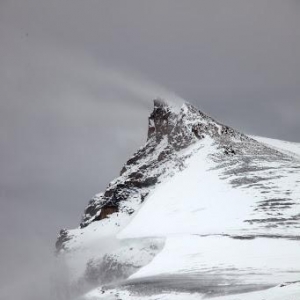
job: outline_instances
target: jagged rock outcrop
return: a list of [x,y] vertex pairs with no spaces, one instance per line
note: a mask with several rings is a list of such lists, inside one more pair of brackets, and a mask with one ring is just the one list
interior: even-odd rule
[[[121,170],[120,177],[109,184],[104,194],[100,194],[93,198],[85,210],[81,224],[81,227],[85,227],[91,222],[100,220],[112,213],[119,211],[119,207],[121,202],[125,201],[139,190],[141,196],[140,201],[141,203],[145,197],[158,181],[161,175],[167,171],[163,166],[166,162],[175,161],[178,168],[183,167],[184,157],[178,157],[178,152],[182,149],[186,148],[198,140],[206,137],[210,137],[216,139],[223,135],[234,137],[235,135],[239,138],[248,138],[240,134],[236,134],[234,130],[226,126],[219,124],[211,118],[198,110],[191,105],[186,103],[179,109],[160,99],[155,99],[153,112],[151,114],[148,121],[148,135],[146,145],[140,149],[129,159]],[[225,148],[227,152],[232,154],[234,150]],[[133,213],[132,208],[127,213]]]

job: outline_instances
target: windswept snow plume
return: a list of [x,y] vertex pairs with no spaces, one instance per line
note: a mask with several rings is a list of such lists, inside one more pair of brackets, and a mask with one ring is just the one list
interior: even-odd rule
[[[3,65],[11,74],[1,79],[0,141],[1,151],[1,206],[1,215],[0,219],[2,248],[0,259],[0,298],[11,299],[21,298],[25,300],[41,299],[50,293],[43,293],[43,289],[49,289],[48,279],[52,271],[53,241],[59,226],[75,225],[74,221],[83,205],[81,200],[98,188],[99,181],[107,182],[116,174],[122,161],[143,141],[142,128],[136,128],[136,124],[143,124],[147,127],[147,116],[151,103],[150,99],[159,95],[163,95],[172,102],[182,102],[179,97],[133,71],[127,69],[119,70],[88,58],[80,52],[69,52],[58,47],[38,43],[15,48],[11,53],[7,53],[7,59]],[[115,155],[115,166],[108,164],[106,159],[98,160],[99,152],[103,157]],[[88,173],[94,174],[94,183],[90,182],[84,177]],[[10,65],[16,57],[18,61],[13,70]],[[23,51],[23,59],[15,52]],[[72,201],[73,208],[67,206]],[[107,170],[99,175],[101,169]],[[28,68],[28,63],[34,67]],[[53,221],[55,215],[57,222]],[[85,185],[83,189],[81,183]]]
[[[12,51],[6,53],[5,59],[1,65],[8,73],[1,78],[0,140],[1,156],[1,191],[0,195],[1,209],[0,223],[1,227],[0,284],[0,297],[15,299],[20,298],[28,300],[41,299],[42,286],[48,289],[47,278],[51,275],[52,265],[45,265],[44,261],[52,261],[53,251],[53,242],[60,227],[73,226],[83,206],[82,200],[91,196],[102,184],[107,182],[117,174],[119,167],[130,153],[144,141],[143,128],[147,127],[147,116],[151,103],[151,98],[161,95],[174,102],[181,102],[179,97],[131,70],[110,67],[97,60],[90,59],[86,54],[35,41],[29,44],[21,45],[17,42]],[[115,157],[113,164],[109,163],[111,157]],[[92,181],[85,177],[89,173]],[[98,159],[100,152],[103,159]]]

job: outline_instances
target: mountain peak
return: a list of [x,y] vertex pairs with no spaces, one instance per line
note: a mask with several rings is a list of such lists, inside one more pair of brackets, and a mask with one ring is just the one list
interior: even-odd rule
[[164,100],[160,98],[158,98],[153,100],[154,104],[154,108],[148,120],[148,140],[149,140],[153,138],[157,141],[155,142],[160,142],[164,136],[168,134],[170,131],[170,120],[175,117],[175,115],[172,111],[171,105]]
[[[266,288],[265,281],[274,284],[297,281],[299,275],[291,258],[295,257],[294,261],[300,261],[296,243],[299,239],[300,211],[299,160],[272,148],[214,120],[187,102],[177,107],[161,99],[154,99],[154,108],[149,118],[148,140],[125,164],[119,176],[111,182],[103,192],[96,195],[90,201],[84,212],[80,228],[61,231],[56,244],[57,252],[63,254],[72,271],[72,285],[84,283],[118,287],[118,283],[122,281],[122,289],[129,286],[139,292],[144,285],[157,291],[156,281],[162,287],[186,290],[187,282],[193,292],[207,274],[209,297],[214,296],[211,291],[215,290],[216,295],[226,286],[244,292],[252,283],[256,290],[259,283]],[[281,249],[275,257],[270,251],[259,251],[263,249]],[[253,253],[259,253],[258,258],[245,265]],[[229,258],[224,248],[237,250]],[[108,296],[105,289],[101,289],[99,299]],[[261,263],[266,260],[271,263],[266,266]],[[221,276],[228,273],[228,281]],[[117,299],[119,295],[119,290],[115,296],[108,294]],[[211,277],[217,286],[211,285]]]
[[154,104],[154,108],[149,118],[148,135],[148,140],[154,139],[158,143],[165,137],[167,137],[169,142],[171,141],[173,133],[177,123],[179,123],[189,115],[189,119],[196,119],[200,116],[198,110],[188,103],[185,103],[180,107],[170,103],[161,98],[153,99]]
[[[208,138],[216,144],[221,152],[228,155],[232,155],[241,152],[239,143],[251,139],[235,130],[225,125],[219,123],[209,116],[198,110],[192,105],[188,103],[184,103],[179,107],[159,98],[154,100],[154,107],[152,112],[149,117],[148,134],[148,138],[146,144],[137,151],[124,165],[120,173],[120,177],[110,183],[105,192],[98,195],[92,199],[86,209],[82,220],[81,227],[84,227],[94,221],[101,220],[111,214],[120,210],[120,204],[129,198],[139,190],[140,202],[159,181],[160,176],[165,176],[177,168],[178,170],[182,169],[185,158],[181,151],[194,144],[204,145],[205,138]],[[126,210],[129,212],[136,210],[131,208]]]
[[162,99],[159,98],[154,100],[154,108],[149,118],[148,125],[148,142],[159,143],[166,137],[168,144],[174,148],[174,150],[179,150],[187,147],[198,140],[207,137],[214,139],[224,138],[229,137],[243,139],[247,137],[244,135],[225,125],[219,123],[212,118],[196,108],[189,103],[185,102],[180,108],[173,105]]

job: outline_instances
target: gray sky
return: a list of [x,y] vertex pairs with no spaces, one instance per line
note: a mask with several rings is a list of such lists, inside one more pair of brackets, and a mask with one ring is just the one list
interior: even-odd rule
[[0,7],[0,240],[0,296],[12,291],[24,278],[23,274],[34,266],[38,267],[50,254],[59,228],[78,226],[83,209],[92,195],[102,190],[118,173],[128,156],[145,141],[148,115],[151,109],[151,99],[160,95],[176,99],[186,99],[219,120],[247,133],[300,142],[300,1],[255,0],[217,1],[139,0],[135,1],[63,0],[0,0]]

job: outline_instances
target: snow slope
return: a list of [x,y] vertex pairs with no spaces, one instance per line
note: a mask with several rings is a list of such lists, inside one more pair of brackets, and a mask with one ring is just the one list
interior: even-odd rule
[[[154,279],[159,278],[159,286],[168,287],[180,287],[184,290],[188,288],[190,290],[215,293],[226,291],[230,292],[236,289],[247,290],[254,290],[277,285],[283,282],[291,282],[299,280],[299,258],[300,260],[299,242],[294,240],[279,239],[259,238],[249,240],[245,239],[233,239],[229,237],[213,236],[202,237],[200,236],[183,234],[185,235],[168,236],[163,250],[153,259],[151,263],[142,268],[130,277],[131,282],[137,284],[145,282],[151,282],[155,283]],[[210,290],[214,287],[213,291]]]
[[[289,236],[294,235],[298,237],[299,233],[299,222],[294,221],[296,226],[285,225],[288,221],[293,222],[293,215],[300,215],[300,207],[299,198],[300,192],[299,185],[294,187],[294,191],[287,193],[289,185],[293,186],[299,177],[299,168],[293,171],[294,166],[293,161],[284,161],[274,162],[271,167],[269,161],[259,160],[248,165],[247,179],[245,174],[247,170],[242,170],[242,175],[247,184],[240,183],[237,187],[233,187],[228,180],[220,180],[230,167],[218,168],[218,163],[211,160],[210,156],[218,152],[213,140],[208,139],[187,149],[192,154],[186,162],[187,167],[183,171],[168,179],[154,190],[133,220],[119,233],[118,238],[131,238],[151,236],[163,236],[186,233],[204,235],[213,234],[246,235],[280,235]],[[235,167],[234,174],[230,174],[230,182],[240,178],[239,168]],[[264,191],[269,186],[274,187],[277,183],[277,190]],[[257,185],[261,181],[265,182],[263,186]],[[151,221],[155,220],[155,228]],[[268,214],[264,213],[267,208]],[[265,193],[261,195],[262,189]],[[282,212],[284,208],[284,216]]]
[[[135,217],[118,235],[119,238],[133,238],[149,236],[168,236],[174,234],[200,234],[205,235],[209,234],[238,233],[238,229],[244,226],[243,221],[249,217],[251,213],[250,207],[253,202],[252,198],[238,190],[234,189],[222,181],[218,180],[218,175],[219,171],[208,171],[212,166],[212,162],[208,159],[208,155],[215,151],[212,140],[208,138],[204,144],[192,146],[189,150],[193,155],[188,160],[186,169],[165,181],[163,185],[158,186],[148,198],[146,203],[142,206]],[[154,227],[152,220],[156,220]],[[243,201],[239,200],[243,197]],[[235,207],[234,211],[231,207]],[[147,217],[151,214],[151,218]]]
[[277,299],[271,292],[291,295],[300,295],[299,285],[295,283],[282,288],[276,287],[282,283],[300,281],[300,161],[297,152],[300,145],[255,137],[249,137],[212,119],[187,103],[180,108],[174,108],[160,100],[155,100],[154,110],[150,116],[147,143],[130,158],[123,168],[119,177],[110,183],[106,191],[95,196],[86,209],[80,227],[74,230],[62,231],[57,243],[58,253],[65,258],[72,275],[72,286],[81,286],[82,292],[97,286],[101,286],[86,295],[86,299],[197,299],[210,296],[228,299],[259,299],[260,295],[266,299]]
[[[131,293],[125,290],[116,290],[114,289],[105,291],[101,289],[95,289],[87,294],[84,299],[91,300],[120,300],[118,299],[127,300],[167,300],[196,300],[207,299],[206,295],[201,294],[197,293],[175,292],[165,292],[160,294],[143,296]],[[240,294],[229,295],[223,296],[218,296],[211,299],[218,300],[299,300],[299,295],[300,283],[292,283],[290,284],[277,286],[273,288],[268,289],[256,292],[252,292]]]
[[274,139],[263,137],[253,136],[253,138],[260,142],[265,144],[271,147],[288,155],[291,155],[295,157],[300,159],[300,143],[297,143],[285,141]]

